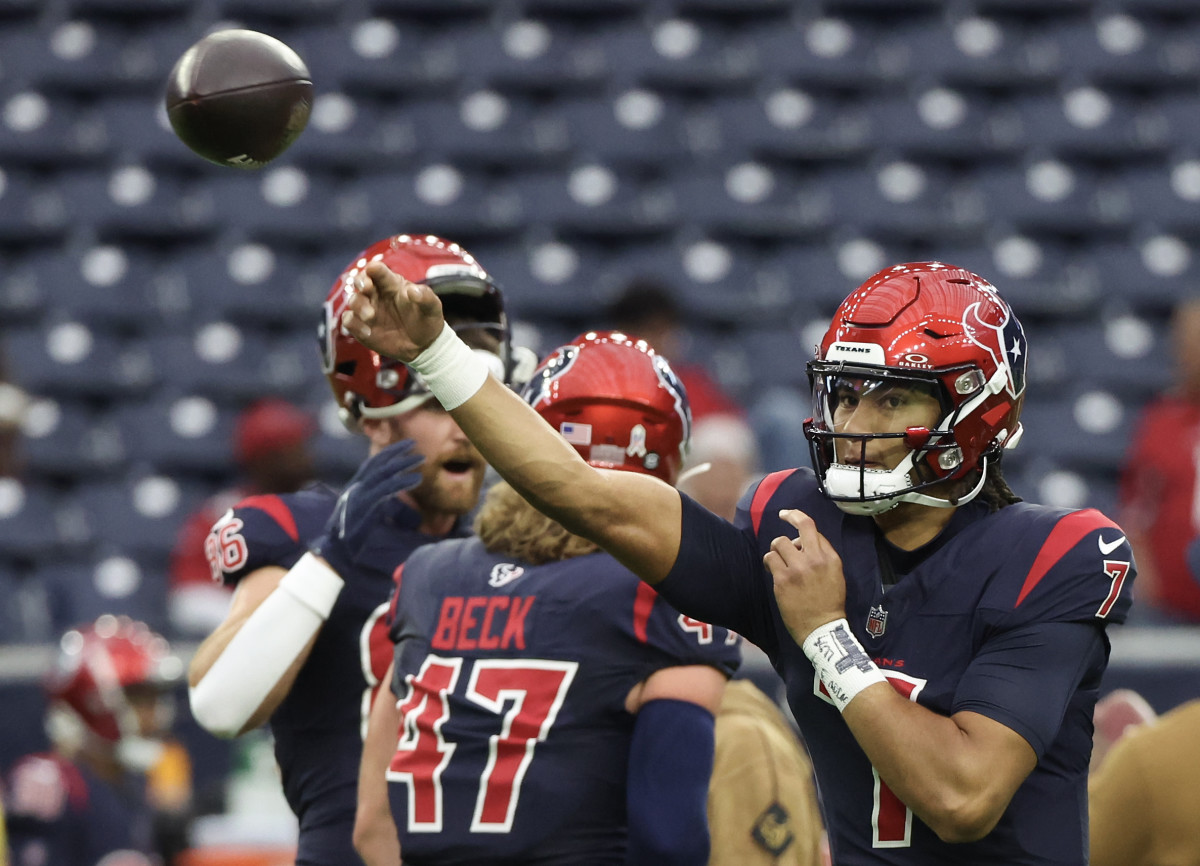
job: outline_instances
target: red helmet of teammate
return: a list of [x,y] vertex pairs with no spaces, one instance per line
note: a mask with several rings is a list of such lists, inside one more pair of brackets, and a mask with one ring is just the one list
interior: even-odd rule
[[[132,769],[146,769],[161,751],[161,744],[148,740],[147,735],[163,732],[170,724],[171,708],[164,691],[182,677],[182,662],[172,654],[167,641],[143,623],[122,616],[104,615],[88,626],[69,630],[62,636],[55,667],[44,680],[51,710],[48,725],[51,740],[76,748],[90,741],[114,746],[119,759]],[[155,701],[155,731],[147,731],[139,720],[133,704],[140,699]]]
[[[842,302],[808,370],[814,393],[814,417],[805,428],[823,491],[845,511],[860,514],[877,514],[905,501],[942,507],[971,500],[982,489],[989,463],[994,463],[1003,449],[1015,447],[1021,435],[1020,413],[1024,395],[1027,341],[1019,321],[991,283],[972,272],[939,262],[897,264],[872,276]],[[911,427],[905,431],[866,435],[837,432],[832,416],[838,395],[848,388],[860,393],[887,383],[919,388],[940,400],[941,416],[934,429]],[[890,470],[868,468],[864,459],[851,466],[837,462],[835,441],[839,439],[861,443],[880,438],[902,438],[910,450],[899,466]],[[943,481],[964,478],[978,469],[980,476],[973,489],[953,502],[918,491]]]
[[551,353],[538,368],[523,392],[526,399],[592,466],[642,472],[674,484],[690,442],[691,414],[685,389],[665,359],[644,342],[610,331],[586,333]]
[[437,237],[400,234],[378,241],[360,253],[336,279],[325,302],[319,334],[323,356],[323,370],[333,390],[343,423],[351,430],[357,430],[359,418],[381,418],[401,414],[417,407],[430,396],[422,381],[401,362],[379,356],[343,331],[339,323],[353,289],[353,278],[370,262],[380,261],[407,280],[429,286],[441,299],[446,318],[457,331],[485,331],[493,335],[499,345],[496,352],[480,350],[497,376],[510,384],[515,364],[502,294],[491,277],[460,245]]

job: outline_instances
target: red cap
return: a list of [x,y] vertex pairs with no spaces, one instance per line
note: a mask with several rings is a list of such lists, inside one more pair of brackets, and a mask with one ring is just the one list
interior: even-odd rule
[[245,464],[271,452],[292,446],[307,440],[315,431],[315,422],[308,413],[282,399],[266,399],[253,404],[241,413],[236,422],[233,439],[234,455],[239,464]]

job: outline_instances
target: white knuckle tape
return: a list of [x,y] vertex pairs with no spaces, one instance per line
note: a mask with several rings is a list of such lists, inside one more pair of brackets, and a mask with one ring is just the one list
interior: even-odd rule
[[409,363],[409,367],[420,376],[428,389],[446,410],[452,410],[459,407],[469,399],[484,385],[489,375],[488,363],[462,341],[447,323],[434,342]]
[[840,712],[864,689],[877,683],[886,682],[886,678],[870,658],[851,631],[847,620],[842,618],[816,628],[804,641],[802,649],[813,665],[832,701]]

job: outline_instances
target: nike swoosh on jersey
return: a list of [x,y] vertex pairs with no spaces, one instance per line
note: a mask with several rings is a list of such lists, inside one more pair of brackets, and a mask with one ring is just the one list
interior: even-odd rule
[[1098,547],[1103,556],[1111,553],[1126,540],[1124,534],[1111,542],[1106,542],[1101,534],[1098,538]]

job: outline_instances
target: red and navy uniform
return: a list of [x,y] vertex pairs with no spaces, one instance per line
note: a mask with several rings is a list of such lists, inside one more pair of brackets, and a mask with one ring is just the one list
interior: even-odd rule
[[[670,575],[657,587],[663,596],[690,615],[729,626],[764,649],[787,683],[788,701],[809,747],[820,786],[835,864],[1085,864],[1087,860],[1087,772],[1091,747],[1092,711],[1109,652],[1105,625],[1126,619],[1135,569],[1131,548],[1118,526],[1096,510],[1069,511],[1022,503],[991,512],[979,502],[960,507],[938,539],[911,554],[888,546],[870,518],[846,515],[820,493],[812,471],[803,469],[769,475],[745,496],[735,526],[714,517],[684,496],[681,549]],[[881,781],[834,706],[823,694],[813,667],[784,627],[762,559],[776,536],[795,537],[795,530],[777,515],[782,508],[806,512],[841,556],[846,584],[846,616],[855,635],[899,693],[944,716],[967,710],[989,716],[1025,737],[1040,761],[1018,790],[996,829],[978,843],[944,844]]]
[[[336,866],[361,863],[351,843],[357,792],[357,776],[371,699],[386,674],[392,649],[383,620],[392,588],[391,571],[417,547],[442,538],[417,532],[420,519],[415,511],[408,511],[392,525],[381,525],[365,546],[364,567],[342,576],[346,583],[290,691],[270,719],[286,799],[299,820],[300,835],[297,862],[301,866]],[[215,573],[225,584],[234,584],[245,575],[265,566],[291,567],[308,549],[308,544],[321,535],[338,495],[328,488],[311,488],[297,493],[247,497],[214,525],[206,544]]]
[[153,857],[153,816],[146,800],[144,775],[127,774],[116,785],[97,776],[89,769],[50,753],[24,757],[11,769],[4,794],[12,866],[96,866],[102,862],[108,866],[148,866],[159,861]]
[[635,719],[624,703],[632,688],[660,668],[704,663],[731,675],[740,662],[740,638],[732,632],[681,616],[609,555],[598,553],[536,566],[488,552],[476,538],[425,547],[412,555],[399,574],[390,633],[396,643],[394,688],[402,720],[398,746],[388,769],[390,798],[405,864],[619,864],[625,861],[627,760]]

